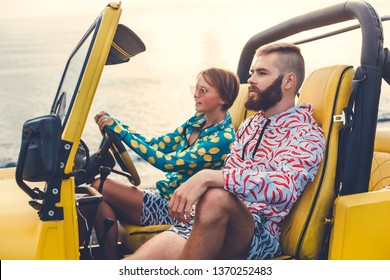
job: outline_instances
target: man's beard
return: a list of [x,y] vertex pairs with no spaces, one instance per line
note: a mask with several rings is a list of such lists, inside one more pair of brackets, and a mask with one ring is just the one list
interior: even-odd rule
[[245,104],[246,109],[255,111],[259,111],[261,110],[266,111],[277,103],[282,99],[282,92],[281,87],[283,76],[279,76],[272,84],[262,91],[255,86],[251,85],[249,91],[255,92],[257,96],[253,97],[249,95],[247,100]]

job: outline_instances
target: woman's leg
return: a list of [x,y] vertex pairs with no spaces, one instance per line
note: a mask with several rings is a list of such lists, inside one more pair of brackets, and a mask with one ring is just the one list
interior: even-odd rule
[[[103,192],[102,190],[103,200],[98,206],[94,223],[95,229],[100,246],[103,247],[104,257],[108,259],[117,259],[118,226],[117,221],[118,220],[134,224],[140,224],[143,201],[143,191],[132,186],[119,182],[108,179],[104,183]],[[90,185],[96,189],[99,189],[100,180],[98,178]],[[113,223],[110,229],[105,228],[105,220],[110,219],[114,222]]]

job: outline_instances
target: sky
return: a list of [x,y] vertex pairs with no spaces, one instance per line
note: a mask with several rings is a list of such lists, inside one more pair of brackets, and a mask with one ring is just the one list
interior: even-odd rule
[[[0,18],[29,17],[34,17],[57,16],[67,15],[94,14],[98,11],[102,10],[104,6],[113,1],[107,0],[29,0],[20,0],[16,1],[0,0],[1,5]],[[271,1],[259,0],[232,0],[228,1],[224,0],[166,0],[162,1],[150,0],[123,0],[122,4],[124,8],[139,7],[151,8],[160,6],[185,5],[190,8],[194,5],[199,6],[204,6],[205,9],[223,4],[225,6],[230,6],[235,7],[239,6],[249,8],[256,3],[256,7],[260,7],[258,4],[263,2],[266,7],[273,6],[277,9],[289,9],[297,7],[303,11],[307,9],[310,10],[317,7],[322,7],[346,1],[336,0],[275,0]],[[375,6],[376,3],[384,3],[389,0],[372,0],[368,2]]]
[[[103,8],[108,3],[114,1],[104,0],[84,0],[80,1],[72,0],[60,0],[56,1],[50,0],[22,0],[14,1],[0,0],[2,7],[0,11],[0,18],[37,17],[55,16],[72,15],[77,15],[84,14],[95,13]],[[130,0],[125,2],[131,2]]]

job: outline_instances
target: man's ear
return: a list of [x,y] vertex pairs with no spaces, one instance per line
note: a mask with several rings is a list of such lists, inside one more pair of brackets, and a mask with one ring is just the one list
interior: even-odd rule
[[283,85],[283,87],[287,90],[295,90],[296,84],[297,79],[295,73],[291,72],[287,74],[286,74],[284,78]]

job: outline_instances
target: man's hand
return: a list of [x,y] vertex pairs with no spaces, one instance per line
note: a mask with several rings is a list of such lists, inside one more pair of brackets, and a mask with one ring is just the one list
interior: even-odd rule
[[191,208],[202,195],[206,192],[209,187],[223,187],[224,183],[223,175],[221,171],[205,169],[199,172],[193,176],[184,183],[177,189],[175,191],[168,205],[168,209],[169,213],[172,218],[176,218],[180,222],[189,222],[190,218],[190,214]]

